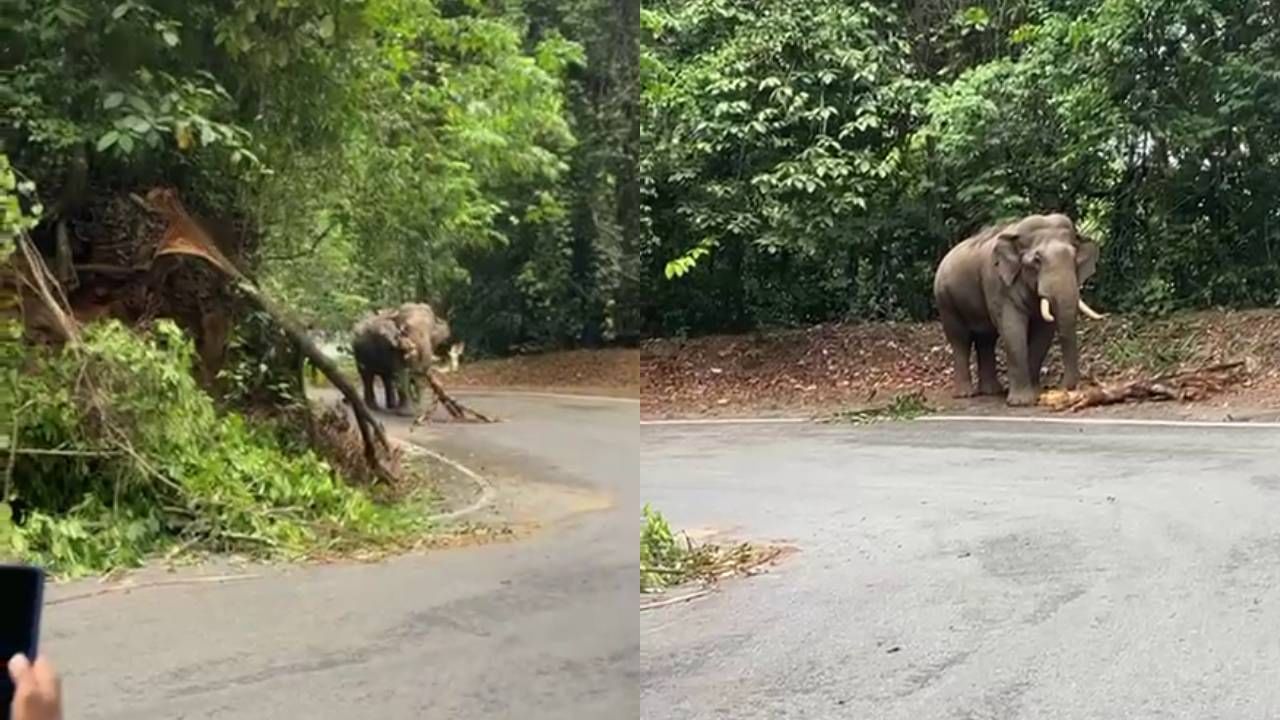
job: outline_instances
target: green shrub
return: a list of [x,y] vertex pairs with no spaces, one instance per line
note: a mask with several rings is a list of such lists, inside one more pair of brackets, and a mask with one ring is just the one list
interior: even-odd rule
[[670,527],[662,514],[646,504],[643,508],[643,525],[641,539],[641,590],[658,589],[682,580],[682,569],[686,564],[688,550],[678,544]]
[[[422,527],[423,520],[406,509],[376,505],[365,493],[344,484],[329,465],[310,452],[289,454],[273,432],[234,413],[221,414],[191,376],[192,346],[173,323],[160,321],[148,337],[141,337],[114,321],[86,327],[81,343],[56,351],[1,350],[6,383],[17,392],[0,396],[0,413],[15,429],[2,446],[10,459],[0,498],[0,552],[44,564],[59,573],[76,574],[138,564],[147,556],[166,549],[228,551],[267,557],[295,557],[393,542]],[[7,327],[8,340],[0,348],[19,348],[14,327]]]

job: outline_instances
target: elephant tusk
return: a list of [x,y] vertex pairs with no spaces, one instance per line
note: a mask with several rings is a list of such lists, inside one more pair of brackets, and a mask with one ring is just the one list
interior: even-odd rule
[[1050,304],[1048,298],[1040,298],[1040,312],[1043,319],[1047,322],[1055,322],[1055,319],[1050,309]]
[[1078,308],[1084,315],[1094,320],[1100,320],[1106,317],[1105,315],[1098,313],[1086,304],[1083,299],[1078,299]]

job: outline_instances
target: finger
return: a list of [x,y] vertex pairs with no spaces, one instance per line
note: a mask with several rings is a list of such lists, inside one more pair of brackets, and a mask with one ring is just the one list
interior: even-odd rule
[[19,653],[12,656],[9,660],[7,666],[10,677],[13,682],[15,687],[21,685],[24,678],[31,671],[31,663],[23,653]]
[[51,663],[46,657],[42,656],[37,658],[32,669],[32,674],[36,684],[43,691],[56,694],[60,686],[60,679]]

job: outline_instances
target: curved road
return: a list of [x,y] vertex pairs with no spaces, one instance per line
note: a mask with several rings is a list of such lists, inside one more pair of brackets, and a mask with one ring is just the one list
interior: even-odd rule
[[786,540],[800,550],[764,576],[732,581],[710,597],[641,614],[641,716],[658,720],[697,718],[861,718],[919,720],[970,718],[1280,718],[1280,429],[1239,427],[1220,428],[998,423],[963,424],[931,421],[868,427],[793,425],[644,426],[641,434],[643,498],[662,510],[675,527],[715,527],[739,538]]
[[[432,443],[497,476],[564,485],[569,497],[596,497],[522,541],[404,556],[383,563],[254,569],[262,578],[230,584],[162,587],[56,604],[56,599],[94,588],[86,583],[51,588],[41,643],[64,673],[69,720],[163,718],[309,719],[530,718],[618,718],[638,715],[635,506],[638,404],[574,399],[470,395],[469,402],[509,420],[496,426],[438,425]],[[389,430],[404,435],[403,421],[390,421]]]

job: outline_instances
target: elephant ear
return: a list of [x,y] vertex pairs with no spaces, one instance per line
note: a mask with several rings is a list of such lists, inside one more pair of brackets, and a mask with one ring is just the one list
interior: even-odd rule
[[1099,253],[1098,245],[1091,240],[1085,240],[1078,246],[1076,254],[1077,278],[1078,284],[1082,286],[1095,272]]
[[1012,285],[1021,272],[1021,260],[1018,245],[1018,237],[1016,233],[1011,231],[1005,231],[997,235],[993,255],[997,271],[1004,285],[1008,286]]

